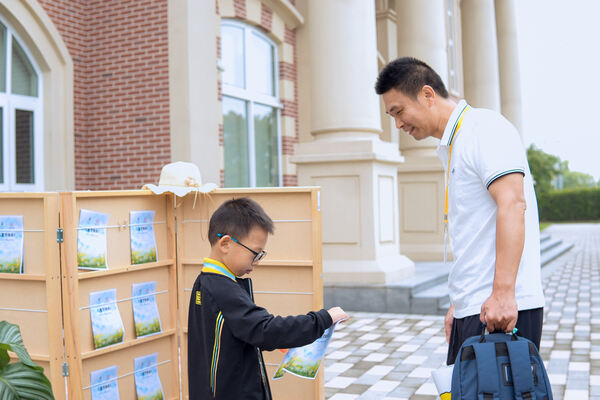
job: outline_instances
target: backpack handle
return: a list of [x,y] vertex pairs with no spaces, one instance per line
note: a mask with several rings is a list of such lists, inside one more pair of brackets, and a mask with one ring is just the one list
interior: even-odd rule
[[[479,342],[481,343],[485,343],[486,341],[486,337],[485,339],[486,334],[486,330],[487,324],[485,321],[482,326],[482,330],[481,335]],[[516,332],[512,332],[514,333],[510,333],[512,342],[513,341],[518,341],[518,337]],[[495,331],[492,333],[504,333],[506,332],[499,331]]]

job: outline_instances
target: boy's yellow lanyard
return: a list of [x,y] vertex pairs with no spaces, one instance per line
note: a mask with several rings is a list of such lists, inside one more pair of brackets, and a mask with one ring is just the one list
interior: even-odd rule
[[447,247],[448,225],[448,200],[449,178],[450,166],[451,162],[452,148],[457,134],[462,124],[463,118],[466,112],[470,107],[467,105],[462,111],[450,135],[449,154],[447,167],[446,172],[445,198],[444,211],[444,253],[444,265],[447,260]]

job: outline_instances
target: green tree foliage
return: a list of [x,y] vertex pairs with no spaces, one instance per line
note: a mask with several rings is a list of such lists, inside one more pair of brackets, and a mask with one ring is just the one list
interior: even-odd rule
[[527,150],[527,156],[532,175],[535,181],[535,185],[536,193],[546,193],[553,189],[553,182],[560,172],[560,159],[556,156],[546,153],[540,149],[531,144]]
[[599,187],[591,175],[575,171],[569,169],[568,161],[561,161],[559,157],[546,153],[540,149],[531,144],[527,151],[528,160],[533,177],[535,181],[535,188],[538,195],[549,192],[555,189],[559,190],[570,189],[592,188]]
[[564,170],[561,170],[562,180],[562,186],[558,189],[571,189],[588,188],[592,188],[596,187],[596,183],[593,176],[583,173],[575,171],[570,171],[568,167],[568,163],[566,160],[564,163],[566,167]]

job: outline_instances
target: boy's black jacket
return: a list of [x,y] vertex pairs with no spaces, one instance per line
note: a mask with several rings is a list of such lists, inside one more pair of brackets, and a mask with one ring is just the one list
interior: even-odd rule
[[304,315],[283,317],[271,315],[267,310],[254,304],[251,280],[238,278],[234,280],[227,276],[203,271],[196,279],[191,295],[188,325],[188,369],[190,400],[201,400],[208,399],[231,400],[253,399],[272,400],[261,350],[298,347],[311,343],[320,337],[333,322],[329,314],[325,309]]

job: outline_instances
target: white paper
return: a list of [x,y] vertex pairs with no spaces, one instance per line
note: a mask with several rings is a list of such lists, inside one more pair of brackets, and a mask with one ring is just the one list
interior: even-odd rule
[[132,304],[135,327],[136,337],[140,337],[155,334],[161,332],[161,323],[155,295],[156,289],[156,284],[155,280],[150,282],[138,283],[132,285]]
[[23,216],[17,215],[0,216],[0,273],[23,273],[23,259],[24,249],[23,226]]
[[302,347],[289,349],[285,355],[274,375],[273,380],[282,378],[286,371],[299,377],[307,379],[315,379],[336,326],[340,321],[338,321],[324,332],[322,336],[314,342],[308,345]]
[[107,249],[106,228],[108,221],[109,215],[104,213],[81,209],[78,226],[77,252],[78,268],[82,269],[97,270],[104,270],[108,268],[107,261]]
[[94,345],[96,349],[114,344],[123,342],[124,338],[124,327],[116,302],[116,288],[103,291],[95,292],[90,292],[89,296],[90,300],[90,313],[93,337]]
[[155,211],[151,210],[145,211],[130,211],[130,233],[131,255],[131,264],[139,264],[157,261],[157,248],[154,230],[154,221]]
[[164,394],[157,368],[158,358],[158,353],[154,353],[146,356],[140,357],[134,359],[135,381],[136,391],[138,400],[164,400]]
[[101,370],[93,371],[90,373],[91,395],[91,400],[119,400],[119,396],[117,379],[118,375],[118,366],[112,366]]
[[432,372],[432,377],[438,391],[441,400],[451,400],[451,387],[454,364],[447,366],[443,366],[433,371]]

